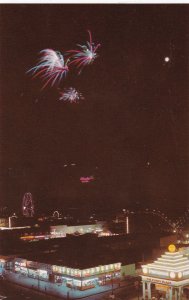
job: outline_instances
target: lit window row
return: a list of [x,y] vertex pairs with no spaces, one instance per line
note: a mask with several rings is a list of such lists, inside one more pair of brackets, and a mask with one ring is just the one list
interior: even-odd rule
[[67,274],[73,276],[81,276],[81,271],[77,269],[74,269],[66,267],[57,266],[53,265],[53,271],[54,273]]
[[97,273],[111,271],[120,270],[121,266],[121,263],[114,263],[116,264],[105,265],[99,266],[92,268],[82,270],[69,268],[67,267],[58,266],[54,265],[52,267],[54,273],[65,274],[67,274],[73,276],[80,276],[78,277],[85,276],[89,276],[93,275]]

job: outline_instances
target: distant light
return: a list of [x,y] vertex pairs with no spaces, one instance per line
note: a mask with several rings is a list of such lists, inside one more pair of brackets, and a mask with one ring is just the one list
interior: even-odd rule
[[165,57],[164,60],[165,62],[169,62],[170,60],[170,58],[169,57]]
[[24,226],[22,227],[0,227],[0,230],[9,230],[20,229],[31,228],[31,226]]

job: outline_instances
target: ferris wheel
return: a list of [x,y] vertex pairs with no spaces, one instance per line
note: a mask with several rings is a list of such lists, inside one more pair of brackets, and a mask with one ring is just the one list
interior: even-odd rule
[[59,211],[54,211],[52,217],[53,215],[53,218],[59,219],[60,215]]
[[28,217],[33,217],[34,215],[34,205],[32,195],[30,192],[26,192],[23,197],[22,202],[22,210],[23,216]]

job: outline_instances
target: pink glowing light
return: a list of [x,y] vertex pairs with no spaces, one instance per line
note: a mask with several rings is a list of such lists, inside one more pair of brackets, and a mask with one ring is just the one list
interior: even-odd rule
[[83,183],[88,183],[94,180],[94,176],[88,176],[86,177],[80,177],[80,182]]

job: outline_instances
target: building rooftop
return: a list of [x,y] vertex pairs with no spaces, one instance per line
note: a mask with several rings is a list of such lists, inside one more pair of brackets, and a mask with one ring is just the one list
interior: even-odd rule
[[145,265],[142,266],[143,270],[143,275],[149,276],[153,276],[159,278],[170,278],[173,280],[180,280],[189,276],[189,260],[185,253],[181,251],[176,251],[176,249],[174,245],[170,245],[169,248],[169,252],[164,252],[166,253],[160,256],[157,260],[152,263]]
[[106,265],[119,262],[118,258],[109,257],[105,255],[101,255],[94,256],[94,254],[92,253],[82,253],[79,251],[70,251],[70,252],[66,254],[59,251],[57,252],[45,253],[37,255],[24,255],[21,257],[30,261],[33,261],[41,263],[49,264],[53,265],[64,266],[72,268],[83,269],[90,268],[101,265]]

